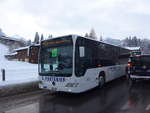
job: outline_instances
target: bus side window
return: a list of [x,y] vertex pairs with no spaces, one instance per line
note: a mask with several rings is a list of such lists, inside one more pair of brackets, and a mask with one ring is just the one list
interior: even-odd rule
[[79,49],[79,55],[80,57],[84,57],[85,55],[85,47],[84,46],[80,46]]
[[106,60],[101,60],[102,66],[111,66],[116,64],[113,62],[113,61],[105,59]]

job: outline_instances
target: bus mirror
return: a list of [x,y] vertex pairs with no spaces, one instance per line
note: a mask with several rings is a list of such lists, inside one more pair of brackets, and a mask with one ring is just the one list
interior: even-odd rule
[[80,57],[84,57],[85,55],[85,49],[82,45],[81,47],[80,45],[79,50]]

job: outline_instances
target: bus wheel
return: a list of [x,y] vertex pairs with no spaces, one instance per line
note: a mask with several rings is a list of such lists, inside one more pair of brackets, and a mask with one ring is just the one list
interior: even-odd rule
[[99,76],[99,87],[103,87],[104,83],[105,85],[105,80],[104,76]]

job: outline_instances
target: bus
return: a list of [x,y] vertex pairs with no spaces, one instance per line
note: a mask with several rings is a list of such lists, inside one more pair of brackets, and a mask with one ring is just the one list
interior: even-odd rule
[[121,47],[109,44],[90,38],[80,36],[76,35],[66,35],[68,36],[63,36],[45,40],[40,42],[42,43],[40,44],[39,61],[38,67],[39,73],[39,87],[43,89],[48,89],[55,92],[64,92],[77,93],[81,93],[96,87],[98,86],[101,87],[106,83],[122,76],[126,74],[126,68],[130,52],[128,49],[122,48]]

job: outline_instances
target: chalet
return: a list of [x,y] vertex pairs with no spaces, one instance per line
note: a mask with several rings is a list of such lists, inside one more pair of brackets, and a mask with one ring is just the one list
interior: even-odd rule
[[33,45],[19,48],[15,49],[14,49],[13,53],[6,55],[4,56],[9,60],[24,61],[27,62],[37,64],[38,63],[38,59],[39,49],[40,45],[39,44],[35,44],[37,45]]

